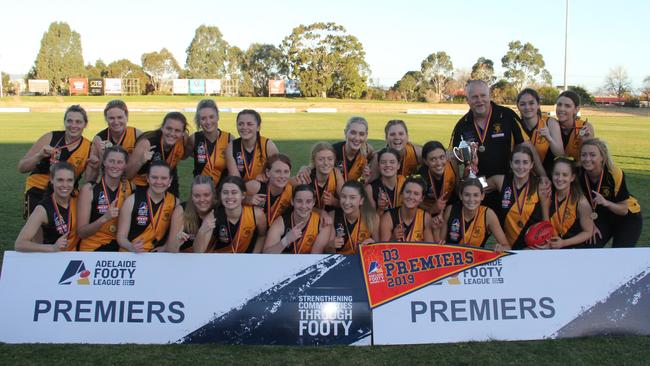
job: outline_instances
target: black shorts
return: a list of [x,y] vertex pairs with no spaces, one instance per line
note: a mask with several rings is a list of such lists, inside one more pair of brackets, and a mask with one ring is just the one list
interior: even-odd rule
[[35,208],[44,197],[45,191],[35,187],[33,187],[26,191],[24,195],[24,200],[23,217],[26,221]]

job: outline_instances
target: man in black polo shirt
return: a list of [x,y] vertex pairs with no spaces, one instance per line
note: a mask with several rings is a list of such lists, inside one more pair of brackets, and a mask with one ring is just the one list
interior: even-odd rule
[[[509,108],[498,105],[490,100],[490,88],[483,80],[470,80],[466,88],[466,96],[470,111],[458,121],[452,133],[450,148],[459,145],[462,136],[465,141],[478,143],[478,175],[489,177],[498,174],[505,174],[509,168],[510,156],[514,146],[522,143],[530,145],[534,158],[536,172],[542,177],[547,177],[535,149],[530,143],[519,122],[519,116]],[[492,197],[486,196],[485,204],[493,207]]]

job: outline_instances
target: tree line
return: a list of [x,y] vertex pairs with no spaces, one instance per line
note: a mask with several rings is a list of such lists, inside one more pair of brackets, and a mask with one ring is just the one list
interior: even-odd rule
[[[265,96],[268,92],[268,79],[292,79],[298,81],[302,95],[308,97],[363,98],[434,102],[449,101],[463,98],[463,89],[467,79],[482,79],[491,86],[494,99],[500,102],[512,103],[520,89],[526,86],[537,87],[544,103],[554,103],[559,91],[555,88],[540,51],[531,44],[516,40],[509,43],[507,52],[500,60],[504,71],[502,75],[496,75],[493,60],[480,56],[469,71],[455,70],[450,56],[445,51],[433,52],[421,61],[420,70],[409,71],[388,90],[372,86],[371,73],[362,43],[342,26],[334,23],[318,23],[298,26],[277,45],[253,43],[245,51],[227,42],[217,26],[200,25],[196,30],[194,37],[186,50],[185,64],[183,68],[167,48],[143,53],[138,65],[124,58],[107,64],[100,59],[92,63],[84,64],[80,34],[64,22],[53,22],[43,36],[38,54],[33,66],[27,75],[27,79],[48,79],[53,93],[64,94],[68,91],[68,77],[106,78],[139,78],[142,94],[165,94],[163,81],[176,78],[219,79],[238,80],[240,96]],[[602,90],[618,96],[628,95],[633,91],[624,69],[620,68],[611,71]],[[573,87],[588,104],[592,97],[583,87]],[[650,94],[650,76],[640,93]]]

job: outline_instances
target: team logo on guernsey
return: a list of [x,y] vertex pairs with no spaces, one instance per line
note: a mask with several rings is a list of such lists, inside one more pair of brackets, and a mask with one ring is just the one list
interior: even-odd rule
[[245,163],[244,162],[241,152],[236,152],[236,157],[235,155],[237,165],[239,170],[242,171],[244,168]]
[[206,162],[207,158],[206,145],[203,143],[199,145],[197,149],[197,157],[198,163],[202,164]]
[[342,223],[337,223],[336,226],[335,231],[335,235],[338,237],[345,237],[346,234],[345,229]]
[[230,242],[230,237],[228,232],[228,228],[224,225],[220,225],[218,232],[218,237],[219,241],[227,243]]
[[91,283],[89,281],[90,271],[86,269],[84,262],[80,260],[71,260],[63,273],[62,277],[59,281],[59,285],[70,285],[74,281],[79,285],[88,285]]
[[460,220],[456,217],[452,222],[452,223],[449,234],[451,240],[457,243],[460,238]]
[[68,232],[68,226],[62,216],[58,215],[54,215],[54,224],[58,234],[62,235]]
[[[507,252],[500,253],[481,248],[453,245],[433,245],[429,243],[409,243],[397,242],[366,245],[360,247],[361,260],[367,288],[369,303],[371,307],[376,307],[390,301],[421,288],[462,272],[512,254]],[[381,269],[381,276],[377,275]]]
[[103,214],[107,211],[109,206],[109,202],[104,193],[105,192],[99,192],[98,199],[97,209],[99,213]]
[[506,209],[510,207],[512,202],[511,198],[512,196],[512,191],[511,187],[506,187],[506,188],[504,191],[502,201],[502,208]]
[[143,226],[147,225],[149,212],[148,207],[146,202],[141,202],[139,205],[137,213],[136,222],[138,225]]

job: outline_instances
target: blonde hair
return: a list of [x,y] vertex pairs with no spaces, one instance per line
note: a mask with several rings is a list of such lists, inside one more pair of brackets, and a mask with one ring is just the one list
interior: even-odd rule
[[312,147],[311,154],[311,161],[312,167],[315,167],[315,163],[316,155],[322,151],[326,150],[332,152],[332,153],[336,159],[336,153],[333,147],[330,143],[326,142],[318,142]]
[[603,160],[603,169],[606,169],[611,172],[615,169],[615,166],[612,159],[607,146],[606,142],[598,138],[592,138],[594,139],[589,139],[582,142],[581,151],[586,146],[595,146],[599,151]]
[[[347,135],[347,133],[351,127],[352,124],[359,124],[363,125],[367,135],[369,129],[367,120],[363,117],[359,116],[353,116],[348,119],[345,126],[344,133]],[[373,150],[369,147],[367,140],[360,148],[361,154],[366,157],[369,162],[372,158],[373,154]]]
[[183,223],[184,231],[189,234],[197,234],[199,227],[199,215],[197,209],[192,200],[192,190],[196,185],[207,184],[210,186],[211,192],[213,197],[212,202],[214,207],[217,198],[214,183],[212,177],[199,175],[195,177],[192,182],[188,199],[183,214]]

